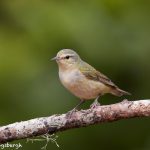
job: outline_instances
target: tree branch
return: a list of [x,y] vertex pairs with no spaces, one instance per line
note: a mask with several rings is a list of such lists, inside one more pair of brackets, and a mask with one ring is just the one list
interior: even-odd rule
[[0,127],[0,143],[4,143],[15,140],[27,138],[42,135],[48,133],[52,134],[53,133],[70,129],[75,128],[83,127],[91,125],[96,124],[107,122],[110,122],[118,120],[127,118],[140,117],[150,117],[150,100],[129,101],[125,100],[121,102],[116,104],[99,106],[93,109],[84,110],[78,111],[74,113],[69,118],[67,114],[55,115],[54,115],[47,117],[43,117],[30,120],[27,121],[17,122],[6,126]]

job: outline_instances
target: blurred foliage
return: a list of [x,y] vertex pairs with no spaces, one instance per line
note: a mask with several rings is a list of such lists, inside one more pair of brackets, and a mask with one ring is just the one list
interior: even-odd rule
[[[78,99],[68,92],[59,82],[57,66],[54,62],[50,62],[50,58],[56,55],[59,50],[65,48],[71,48],[77,51],[83,59],[111,78],[114,82],[122,88],[132,93],[131,100],[138,99],[144,99],[149,98],[150,78],[150,1],[144,0],[121,0],[123,1],[115,0],[72,1],[46,0],[1,0],[0,3],[0,93],[0,126],[14,122],[42,116],[48,116],[55,113],[64,113],[73,108],[78,103]],[[112,123],[107,123],[100,125],[84,128],[66,131],[58,134],[59,137],[57,141],[62,149],[70,149],[74,150],[79,149],[100,149],[107,150],[111,149],[134,150],[146,150],[150,149],[150,120],[147,118],[138,119],[124,120]],[[24,149],[40,149],[44,143],[26,143],[26,140],[21,140]],[[108,104],[117,102],[123,99],[107,95],[101,98],[101,104]],[[55,145],[50,143],[47,149],[58,149]],[[88,101],[82,108],[88,108],[92,101]]]

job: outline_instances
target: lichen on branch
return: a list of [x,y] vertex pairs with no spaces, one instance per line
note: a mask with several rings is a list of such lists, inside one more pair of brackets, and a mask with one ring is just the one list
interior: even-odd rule
[[76,112],[71,115],[71,117],[68,117],[67,113],[65,114],[53,115],[48,117],[44,117],[32,119],[31,120],[18,122],[1,127],[0,128],[0,143],[5,143],[11,141],[28,138],[47,134],[52,134],[57,132],[75,128],[84,127],[95,124],[98,124],[106,122],[110,122],[118,120],[127,118],[140,117],[150,117],[150,100],[145,100],[131,101],[125,100],[123,101],[115,104],[99,106],[94,108],[92,108],[85,110],[81,110]]

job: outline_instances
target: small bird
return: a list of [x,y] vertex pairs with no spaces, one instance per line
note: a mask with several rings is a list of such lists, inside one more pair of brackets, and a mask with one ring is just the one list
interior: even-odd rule
[[100,105],[98,101],[99,97],[107,93],[111,93],[111,94],[119,97],[123,95],[130,95],[130,93],[123,90],[122,90],[117,86],[106,76],[87,63],[83,61],[80,57],[74,50],[68,49],[62,49],[57,53],[56,57],[52,58],[52,60],[56,60],[57,63],[59,68],[59,77],[61,82],[71,93],[80,98],[80,103],[72,110],[76,110],[81,104],[87,100],[91,99],[95,99],[94,103],[90,107],[94,108],[99,105]]

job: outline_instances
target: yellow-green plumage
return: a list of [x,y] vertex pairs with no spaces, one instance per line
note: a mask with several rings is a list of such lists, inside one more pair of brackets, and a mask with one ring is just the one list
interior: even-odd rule
[[83,61],[81,61],[79,65],[79,70],[82,71],[80,72],[84,74],[87,79],[97,81],[102,83],[109,87],[110,87],[111,90],[110,91],[111,94],[118,96],[126,95],[130,95],[130,93],[122,90],[117,87],[119,86],[117,86],[106,76],[100,72],[98,71],[90,65]]
[[101,95],[108,93],[110,93],[116,96],[128,95],[131,94],[127,92],[122,90],[117,86],[106,76],[98,71],[90,65],[83,61],[80,57],[75,51],[68,49],[64,49],[60,51],[59,51],[56,57],[55,58],[58,64],[59,68],[59,76],[62,83],[68,90],[76,96],[83,100],[92,99],[96,98]]

